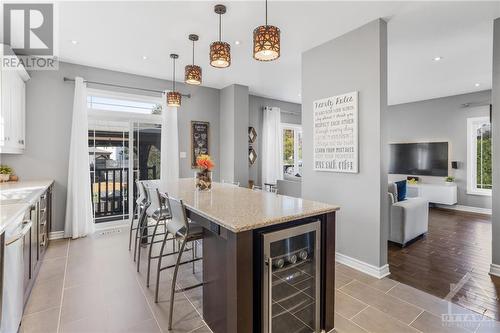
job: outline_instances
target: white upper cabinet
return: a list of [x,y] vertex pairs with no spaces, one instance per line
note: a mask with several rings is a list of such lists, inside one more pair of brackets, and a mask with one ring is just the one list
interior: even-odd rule
[[21,154],[25,151],[25,127],[26,93],[26,81],[30,78],[24,68],[15,70],[7,69],[1,69],[0,89],[1,93],[0,98],[0,153]]

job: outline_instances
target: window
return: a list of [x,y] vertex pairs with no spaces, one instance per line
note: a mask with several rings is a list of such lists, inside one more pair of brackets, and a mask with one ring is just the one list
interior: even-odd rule
[[492,184],[492,154],[491,149],[492,145],[491,138],[491,124],[488,117],[480,117],[476,118],[469,118],[468,121],[467,131],[468,135],[468,171],[467,192],[470,194],[483,195],[487,195],[491,196]]
[[302,129],[300,126],[291,124],[282,124],[283,153],[283,171],[284,175],[302,175]]
[[161,104],[151,101],[146,100],[147,97],[139,98],[130,97],[125,95],[123,96],[118,95],[114,96],[103,96],[90,93],[87,97],[87,107],[90,109],[105,111],[112,111],[142,114],[161,114]]

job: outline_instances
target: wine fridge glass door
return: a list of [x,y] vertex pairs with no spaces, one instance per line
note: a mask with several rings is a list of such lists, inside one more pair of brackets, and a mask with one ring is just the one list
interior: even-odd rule
[[263,332],[272,333],[303,332],[319,332],[320,308],[320,221],[264,234],[264,259],[263,279],[264,283],[263,298]]

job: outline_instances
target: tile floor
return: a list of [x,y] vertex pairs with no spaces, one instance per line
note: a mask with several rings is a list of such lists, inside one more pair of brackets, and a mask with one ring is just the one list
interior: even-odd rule
[[[158,332],[167,332],[170,278],[170,272],[161,276],[160,303],[154,304],[154,288],[146,288],[145,281],[146,261],[142,260],[140,273],[136,272],[131,253],[127,251],[128,231],[124,229],[119,232],[109,232],[77,240],[60,240],[51,242],[41,267],[39,275],[25,311],[20,332],[135,332],[139,333]],[[337,263],[336,268],[336,331],[341,333],[354,332],[392,333],[415,332],[433,333],[440,332],[500,332],[500,323],[480,320],[460,327],[444,327],[440,315],[448,312],[448,303],[434,296],[387,278],[379,280]],[[173,332],[188,332],[205,333],[210,331],[201,318],[202,300],[201,288],[176,295],[173,328]],[[180,274],[180,284],[188,285],[201,279],[201,263],[197,263],[196,274],[192,275],[190,266],[186,265]],[[476,313],[451,304],[453,314],[472,315]],[[153,282],[156,275],[152,274]]]

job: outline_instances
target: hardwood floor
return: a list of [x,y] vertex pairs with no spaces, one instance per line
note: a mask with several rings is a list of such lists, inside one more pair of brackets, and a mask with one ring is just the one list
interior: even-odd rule
[[453,297],[453,302],[474,311],[495,319],[500,320],[500,278],[488,275],[491,258],[491,216],[478,214],[431,208],[429,219],[429,231],[427,235],[404,248],[389,243],[388,259],[391,273],[390,278],[441,298],[445,298],[450,292],[450,284],[463,285]]

